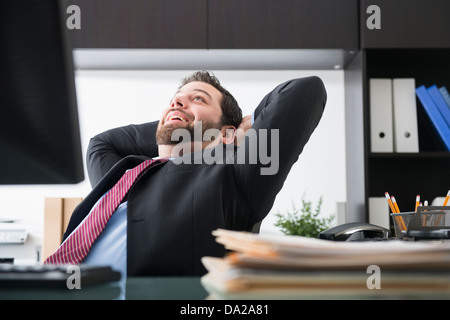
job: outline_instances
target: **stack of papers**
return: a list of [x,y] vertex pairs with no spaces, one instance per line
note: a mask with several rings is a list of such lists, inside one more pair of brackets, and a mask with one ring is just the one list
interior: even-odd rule
[[273,235],[265,235],[243,232],[238,232],[219,229],[213,232],[217,241],[233,252],[223,258],[205,257],[201,261],[209,272],[201,279],[204,287],[211,294],[210,298],[225,299],[318,299],[328,298],[335,299],[348,298],[352,299],[373,298],[450,298],[450,243],[445,241],[427,242],[416,242],[400,240],[365,242],[339,242],[295,236]]

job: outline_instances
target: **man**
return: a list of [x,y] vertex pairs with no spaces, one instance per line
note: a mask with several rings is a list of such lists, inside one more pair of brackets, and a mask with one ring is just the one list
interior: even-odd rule
[[[206,271],[201,262],[202,256],[224,256],[225,248],[215,242],[210,232],[218,228],[249,231],[267,215],[290,170],[321,118],[326,100],[326,94],[322,81],[316,77],[301,78],[282,83],[263,99],[253,114],[253,126],[249,115],[242,120],[242,114],[235,100],[229,92],[222,87],[216,77],[207,72],[200,71],[195,73],[184,80],[167,108],[163,111],[160,121],[118,128],[102,133],[91,139],[87,154],[88,171],[93,190],[74,211],[64,237],[65,240],[89,213],[96,203],[122,176],[127,170],[135,167],[147,159],[156,157],[173,159],[148,169],[133,185],[126,199],[112,216],[105,228],[93,245],[83,263],[107,263],[131,276],[203,275]],[[268,152],[276,153],[277,170],[264,175],[261,170],[268,166],[267,161],[249,161],[254,149],[252,143],[244,141],[240,147],[233,147],[237,131],[245,132],[250,128],[256,135],[257,149],[261,149],[264,141],[270,146]],[[202,136],[212,129],[216,134],[213,139],[202,140],[195,137],[195,131],[200,123]],[[185,132],[191,134],[191,139],[187,139]],[[207,157],[216,159],[212,164]]]

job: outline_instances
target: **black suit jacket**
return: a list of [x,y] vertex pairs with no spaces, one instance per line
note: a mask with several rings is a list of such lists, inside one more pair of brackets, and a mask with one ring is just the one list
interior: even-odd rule
[[[279,167],[276,175],[262,175],[260,169],[265,166],[261,163],[251,164],[238,164],[225,161],[221,164],[196,164],[196,158],[204,156],[200,151],[183,156],[184,164],[169,162],[151,168],[133,186],[128,195],[127,254],[127,271],[129,276],[142,275],[202,275],[206,271],[201,262],[202,256],[222,256],[226,253],[224,247],[216,243],[210,232],[218,228],[250,231],[253,225],[267,215],[291,168],[299,156],[322,115],[326,100],[326,92],[322,81],[315,76],[288,81],[278,86],[263,99],[255,111],[255,121],[252,127],[257,131],[261,129],[279,129]],[[74,211],[64,237],[68,236],[87,214],[98,199],[117,182],[126,170],[137,165],[147,158],[158,156],[155,134],[158,122],[154,122],[113,129],[93,137],[88,147],[87,158],[88,171],[93,190]],[[230,152],[249,152],[248,143]],[[214,151],[223,148],[223,155],[227,154],[225,146],[218,146]]]

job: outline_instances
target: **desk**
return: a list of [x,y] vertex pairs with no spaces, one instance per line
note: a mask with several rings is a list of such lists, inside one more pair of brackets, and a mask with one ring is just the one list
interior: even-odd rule
[[207,291],[205,290],[200,281],[200,277],[127,277],[126,292],[126,299],[129,300],[204,300],[208,295]]
[[111,300],[120,295],[120,286],[115,283],[107,283],[109,284],[96,285],[83,288],[83,287],[79,290],[74,289],[70,290],[66,288],[57,289],[51,288],[37,288],[39,287],[31,288],[0,288],[0,300]]
[[[203,300],[209,295],[200,282],[200,277],[132,277],[127,278],[126,291],[126,300]],[[0,300],[95,300],[99,299],[103,300],[116,298],[120,293],[120,286],[116,283],[110,283],[106,284],[83,287],[79,290],[70,290],[66,288],[58,289],[34,288],[0,288]]]
[[[126,300],[204,300],[208,298],[209,294],[202,285],[199,277],[127,277],[126,294]],[[110,300],[120,295],[120,286],[116,283],[110,283],[101,285],[85,287],[80,290],[31,288],[17,289],[13,289],[0,288],[0,300]],[[437,296],[432,296],[425,294],[411,292],[411,296],[398,296],[386,295],[382,292],[373,292],[368,290],[359,295],[346,295],[336,291],[312,292],[301,297],[300,296],[295,300],[328,299],[360,300],[369,299],[450,299],[450,294],[446,291]]]

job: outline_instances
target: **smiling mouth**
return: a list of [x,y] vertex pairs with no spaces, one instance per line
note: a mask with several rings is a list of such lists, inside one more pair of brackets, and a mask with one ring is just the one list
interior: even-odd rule
[[181,112],[175,111],[168,115],[168,116],[166,119],[166,123],[185,122],[189,122],[188,118],[184,116]]
[[170,116],[168,119],[168,121],[182,121],[187,122],[187,120],[182,117],[177,115],[172,115],[174,116]]

